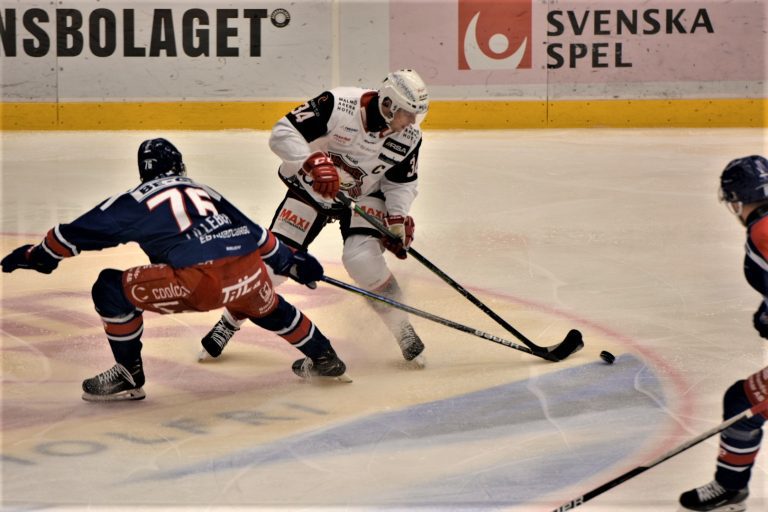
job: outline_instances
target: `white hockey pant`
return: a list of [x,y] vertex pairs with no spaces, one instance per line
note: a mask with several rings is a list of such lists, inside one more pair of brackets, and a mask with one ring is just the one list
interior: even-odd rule
[[[387,267],[381,243],[377,238],[365,235],[350,235],[344,245],[342,260],[345,268],[352,279],[361,287],[396,301],[402,301],[402,292],[396,280]],[[408,317],[406,313],[383,303],[370,299],[369,303],[380,317],[394,336],[399,337],[403,324],[408,324]]]

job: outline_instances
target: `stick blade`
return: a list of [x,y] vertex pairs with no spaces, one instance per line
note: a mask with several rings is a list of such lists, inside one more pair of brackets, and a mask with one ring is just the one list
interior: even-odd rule
[[584,347],[584,343],[582,333],[575,329],[571,329],[561,343],[552,347],[548,347],[547,352],[547,358],[553,361],[560,361],[565,359],[574,353],[579,351]]

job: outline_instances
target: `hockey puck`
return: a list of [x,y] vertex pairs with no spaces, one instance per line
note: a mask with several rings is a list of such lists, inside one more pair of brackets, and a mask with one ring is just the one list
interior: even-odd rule
[[602,352],[601,350],[600,356],[603,360],[604,361],[609,364],[613,364],[615,360],[615,356],[611,353],[607,351],[603,350]]

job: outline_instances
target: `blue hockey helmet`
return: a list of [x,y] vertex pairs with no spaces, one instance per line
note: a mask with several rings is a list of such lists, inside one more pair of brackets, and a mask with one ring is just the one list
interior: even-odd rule
[[761,156],[754,155],[736,159],[729,162],[721,174],[720,182],[720,199],[725,202],[747,204],[768,201],[768,160]]
[[186,176],[186,169],[182,159],[182,154],[172,143],[163,138],[148,139],[141,143],[138,150],[138,163],[139,171],[142,183],[148,181],[161,177],[174,175],[181,176]]

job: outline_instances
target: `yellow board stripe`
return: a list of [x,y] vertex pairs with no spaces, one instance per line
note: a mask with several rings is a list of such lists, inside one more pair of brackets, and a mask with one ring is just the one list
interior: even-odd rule
[[[768,127],[768,98],[749,99],[596,100],[540,101],[433,101],[424,125],[425,129],[518,129],[543,128],[624,127]],[[0,130],[160,130],[270,129],[277,119],[299,105],[302,101],[277,101],[273,102],[134,102],[0,103]]]

